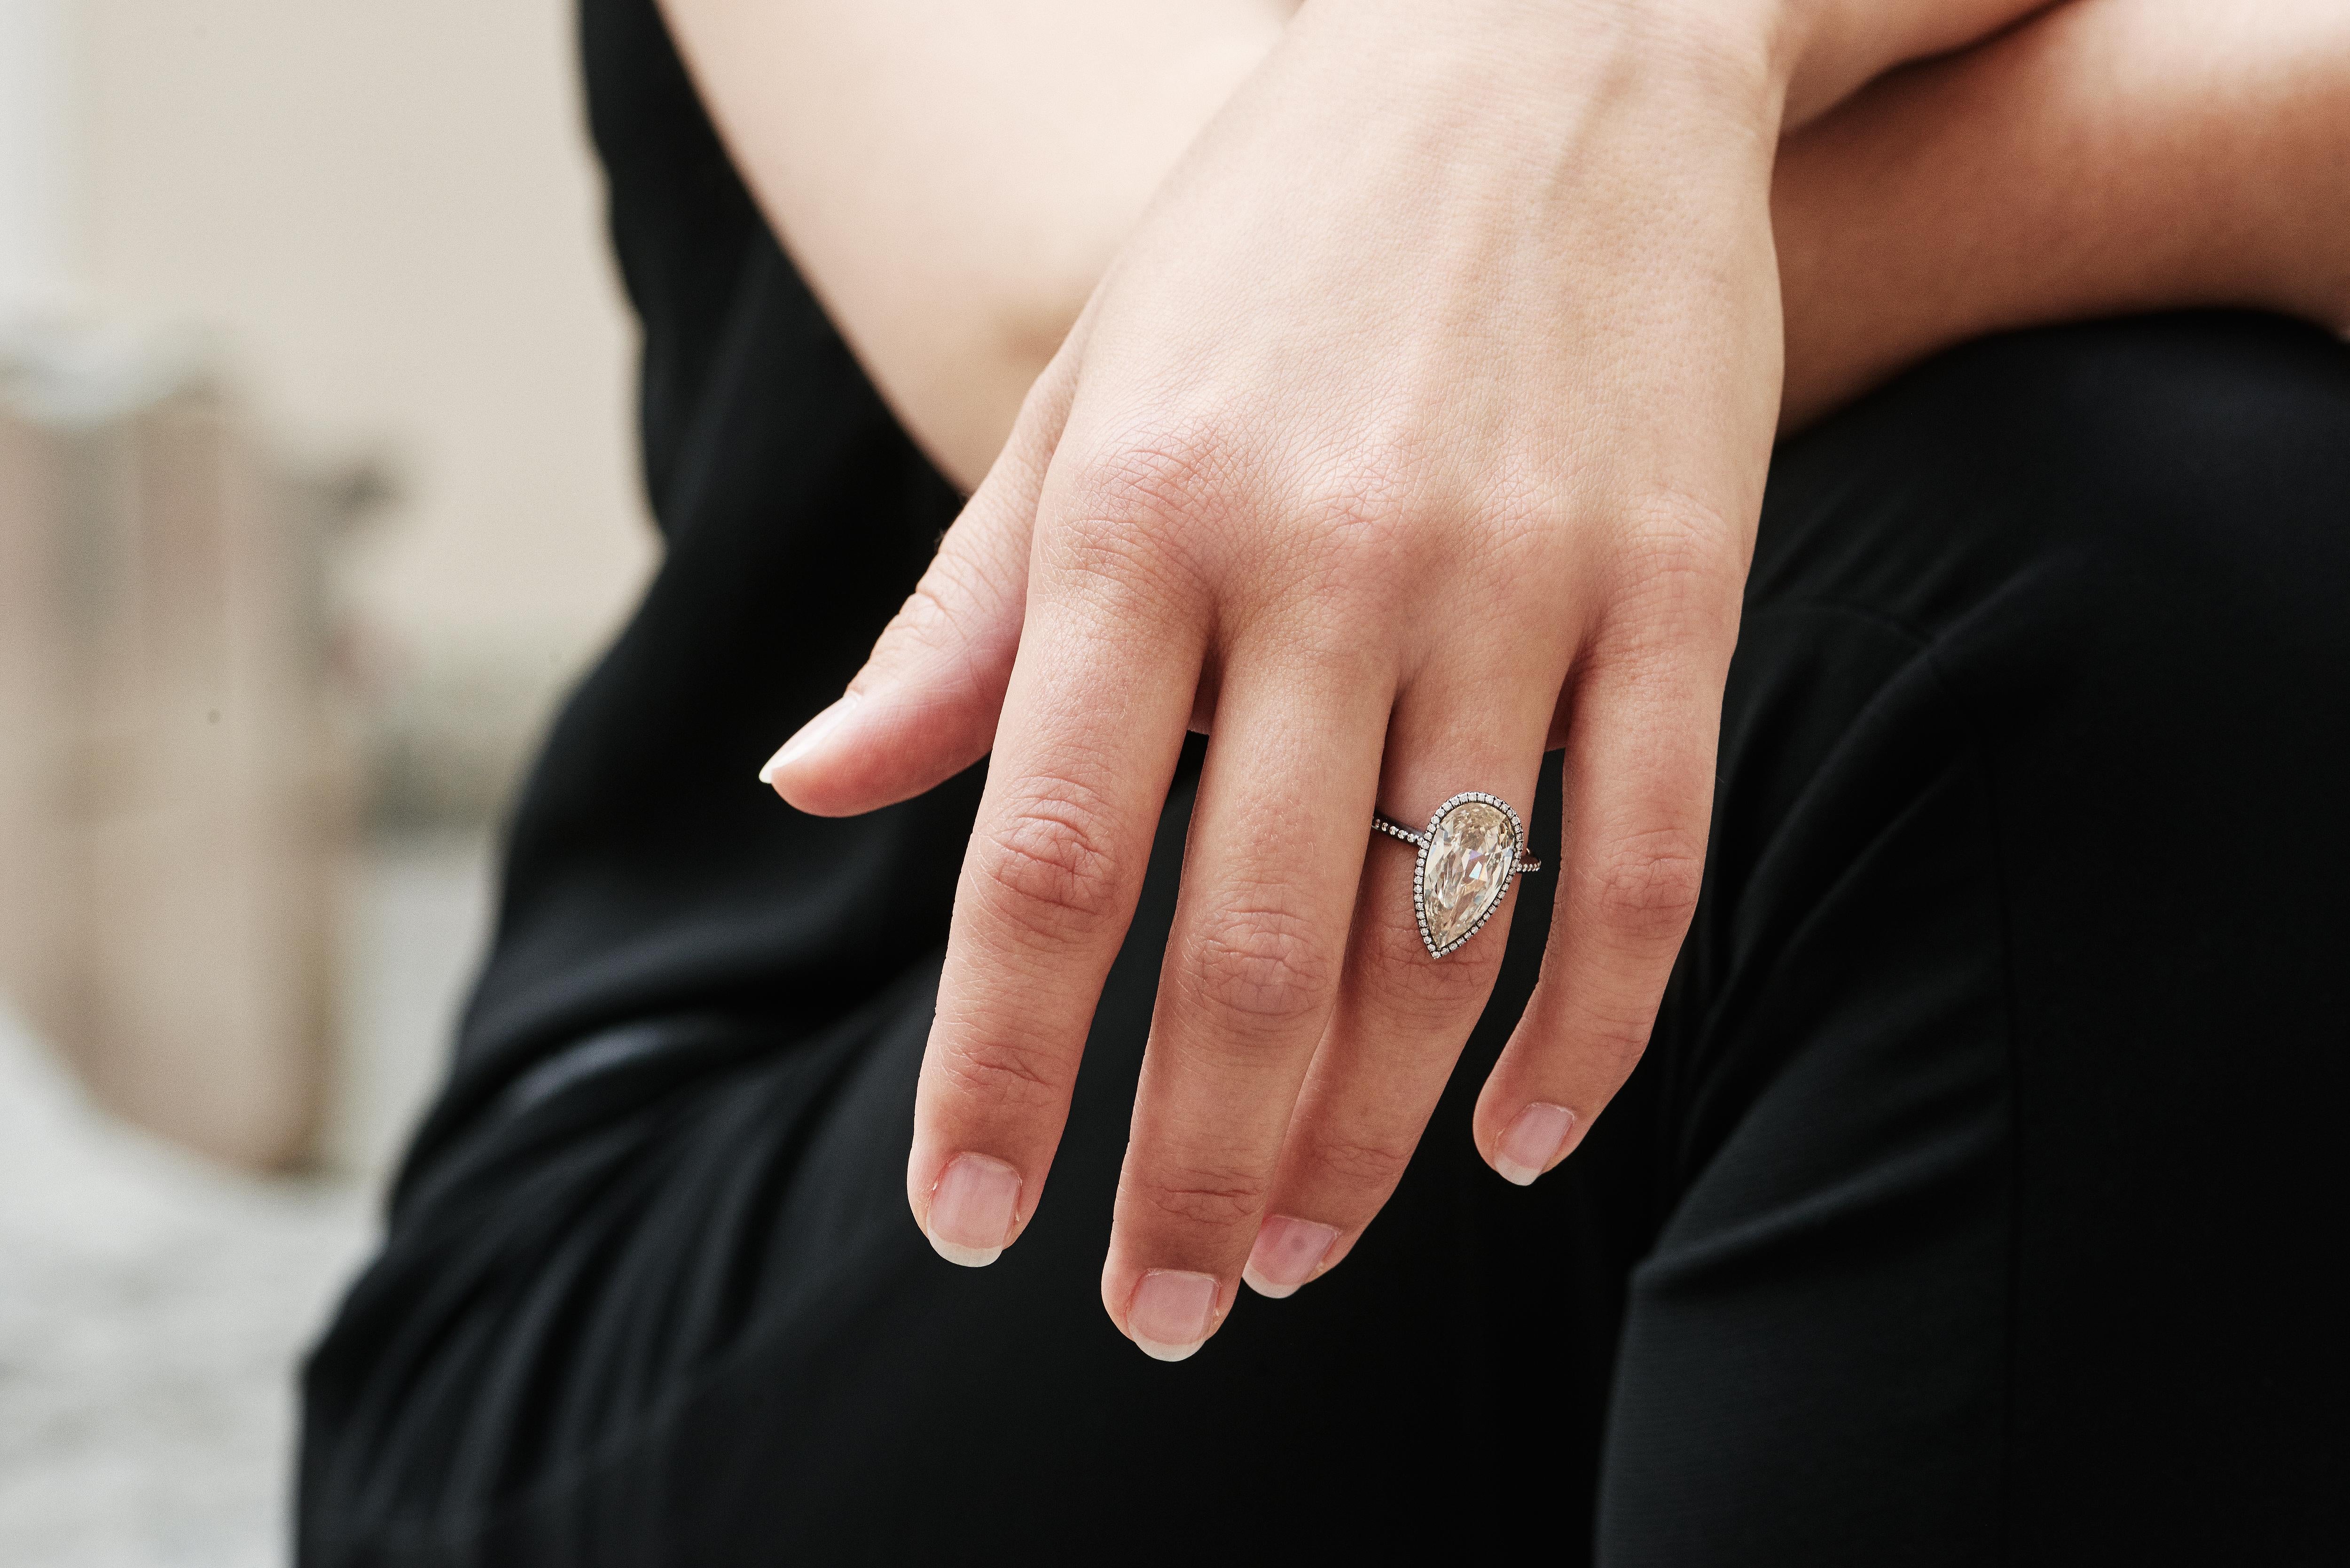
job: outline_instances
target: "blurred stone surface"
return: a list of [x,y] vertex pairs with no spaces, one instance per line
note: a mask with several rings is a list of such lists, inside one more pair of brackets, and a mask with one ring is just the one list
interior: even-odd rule
[[340,867],[356,823],[357,779],[331,682],[325,539],[313,490],[285,479],[255,442],[231,400],[166,351],[105,357],[78,336],[17,341],[0,358],[0,535],[7,538],[0,618],[12,624],[5,707],[25,722],[0,731],[0,835],[16,843],[0,895],[0,979],[102,1100],[134,1120],[214,1158],[258,1169],[308,1158],[321,1117],[334,1020]]
[[241,1177],[109,1119],[11,1017],[0,1016],[0,1562],[45,1568],[254,1568],[284,1561],[284,1510],[293,1424],[291,1366],[368,1241],[371,1220],[361,1183]]
[[375,841],[360,857],[346,940],[344,1013],[319,1154],[327,1168],[373,1181],[388,1179],[429,1096],[439,1084],[464,994],[483,957],[493,912],[494,846],[482,832],[446,832]]
[[[448,0],[390,7],[319,6],[303,0],[28,0],[0,14],[0,370],[16,398],[25,360],[51,364],[37,408],[0,433],[0,977],[65,1040],[84,1038],[89,987],[73,979],[100,877],[61,872],[54,837],[12,831],[61,796],[99,806],[178,765],[163,747],[113,746],[97,768],[63,767],[19,740],[76,713],[57,701],[58,621],[22,617],[27,587],[80,569],[12,518],[66,504],[102,444],[51,437],[166,394],[192,370],[228,389],[234,445],[265,455],[272,498],[302,516],[378,513],[374,524],[335,539],[326,656],[349,699],[360,780],[343,808],[374,830],[411,836],[494,820],[556,694],[623,613],[654,555],[639,493],[631,392],[635,342],[603,236],[603,200],[577,95],[574,9],[563,0],[485,7]],[[183,1096],[206,1147],[246,1159],[296,1159],[302,1122],[332,1141],[346,1112],[288,1074],[264,1075],[265,1093],[234,1091],[230,1074]],[[167,888],[120,923],[124,960],[152,971],[240,965],[224,918],[217,943],[156,944],[174,897]],[[115,834],[113,862],[140,867],[203,808],[175,797]],[[332,997],[296,986],[245,1006],[333,1019]],[[165,857],[192,867],[234,842],[222,830]],[[192,754],[244,746],[244,736],[178,735]],[[196,463],[195,502],[236,473]],[[102,1007],[168,1018],[113,987]]]
[[286,1562],[295,1366],[375,1233],[377,1195],[441,1069],[452,1022],[473,968],[488,905],[489,846],[476,836],[380,846],[357,862],[338,1116],[328,1124],[326,1172],[303,1178],[247,1176],[203,1161],[125,1126],[90,1103],[57,1060],[0,1002],[0,1565],[49,1568],[270,1568]]

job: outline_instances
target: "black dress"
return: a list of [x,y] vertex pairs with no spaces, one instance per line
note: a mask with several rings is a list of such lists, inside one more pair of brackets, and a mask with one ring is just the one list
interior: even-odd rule
[[[1398,1195],[1343,1266],[1285,1303],[1247,1296],[1201,1356],[1171,1367],[1138,1355],[1102,1315],[1095,1285],[1180,854],[1191,769],[1178,785],[1134,930],[1104,996],[1050,1194],[1019,1246],[980,1272],[933,1257],[901,1196],[911,1101],[976,775],[857,821],[799,816],[754,780],[768,750],[839,691],[958,509],[798,281],[718,146],[649,0],[587,0],[584,57],[622,269],[642,323],[645,479],[668,554],[637,618],[563,710],[513,819],[499,927],[442,1092],[399,1180],[389,1236],[306,1368],[298,1541],[307,1564],[658,1564],[1493,1558],[1683,1565],[2336,1562],[2348,1520],[2343,1288],[2324,1262],[2343,1241],[2350,824],[2350,349],[2307,327],[2222,314],[2090,325],[1981,343],[1941,357],[1777,453],[1727,702],[1708,887],[1647,1061],[1569,1165],[1525,1191],[1492,1176],[1471,1148],[1467,1108],[1529,988],[1548,923],[1542,898],[1519,910],[1503,984]],[[1531,815],[1537,854],[1556,853],[1556,768]]]

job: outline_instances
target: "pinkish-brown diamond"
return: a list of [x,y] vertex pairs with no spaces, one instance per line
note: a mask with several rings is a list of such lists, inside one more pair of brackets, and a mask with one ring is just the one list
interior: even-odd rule
[[1421,882],[1422,906],[1431,943],[1440,950],[1450,946],[1475,929],[1505,890],[1511,872],[1516,836],[1509,817],[1493,805],[1469,800],[1446,812],[1430,835]]

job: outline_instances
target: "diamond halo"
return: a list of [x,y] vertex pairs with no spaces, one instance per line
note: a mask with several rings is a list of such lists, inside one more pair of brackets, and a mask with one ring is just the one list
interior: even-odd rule
[[1453,795],[1436,809],[1423,832],[1415,833],[1375,814],[1373,828],[1418,846],[1412,893],[1418,929],[1431,959],[1444,959],[1474,937],[1497,909],[1515,876],[1540,868],[1540,863],[1525,856],[1525,829],[1512,805],[1496,795],[1474,791]]

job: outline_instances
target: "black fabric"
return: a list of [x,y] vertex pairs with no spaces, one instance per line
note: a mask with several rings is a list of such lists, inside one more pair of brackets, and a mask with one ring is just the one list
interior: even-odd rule
[[[307,1564],[691,1564],[1492,1556],[1659,1565],[2333,1561],[2344,1529],[2344,1293],[2324,1263],[2344,1231],[2345,887],[2350,887],[2350,349],[2303,327],[2220,314],[2086,326],[1969,346],[1910,375],[1778,452],[1730,691],[1707,888],[1648,1058],[1574,1161],[1526,1191],[1488,1173],[1469,1145],[1468,1107],[1533,979],[1548,921],[1541,898],[1518,911],[1503,984],[1395,1200],[1344,1266],[1283,1303],[1250,1297],[1194,1361],[1149,1362],[1102,1317],[1095,1288],[1189,803],[1186,765],[1128,945],[1107,985],[1050,1193],[1021,1244],[984,1272],[935,1260],[904,1210],[910,1102],[975,779],[854,822],[797,816],[752,778],[775,742],[837,693],[958,505],[875,395],[756,216],[645,0],[588,0],[584,50],[622,268],[643,324],[645,473],[668,553],[638,618],[564,710],[515,815],[498,932],[442,1095],[399,1181],[388,1238],[307,1367],[298,1540]],[[1555,769],[1531,815],[1538,854],[1556,852]]]

